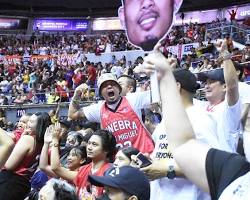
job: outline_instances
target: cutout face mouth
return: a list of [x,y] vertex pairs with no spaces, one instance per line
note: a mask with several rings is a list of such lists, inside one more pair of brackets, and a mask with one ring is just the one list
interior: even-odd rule
[[152,29],[155,26],[158,16],[159,18],[159,14],[157,12],[153,11],[149,11],[149,12],[142,14],[138,21],[138,23],[141,27],[142,29],[147,31],[148,30]]

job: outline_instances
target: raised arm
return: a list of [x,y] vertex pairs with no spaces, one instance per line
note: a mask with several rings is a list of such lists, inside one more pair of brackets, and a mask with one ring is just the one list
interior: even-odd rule
[[33,137],[28,135],[23,135],[17,143],[14,148],[5,164],[5,168],[12,171],[16,169],[18,166],[28,154],[32,151],[34,146],[34,142],[35,142]]
[[221,51],[220,55],[223,60],[222,67],[223,65],[224,71],[224,76],[226,87],[226,98],[229,106],[232,106],[236,104],[239,98],[238,83],[238,77],[233,63],[231,59],[230,52],[229,54],[227,47],[227,43],[225,39],[222,44]]
[[86,84],[82,84],[76,88],[73,96],[71,101],[69,105],[68,115],[68,119],[69,118],[73,120],[77,120],[80,119],[85,118],[84,112],[80,110],[80,107],[81,97],[84,93],[84,92],[87,88],[86,89]]
[[48,176],[53,177],[57,177],[57,176],[53,171],[51,168],[50,164],[49,166],[48,155],[49,145],[50,145],[52,138],[52,132],[53,128],[51,124],[50,127],[47,128],[44,137],[44,144],[41,153],[39,163],[39,168],[47,174]]
[[193,130],[190,122],[184,108],[179,92],[177,88],[177,84],[171,70],[171,63],[158,51],[144,59],[147,64],[148,64],[148,68],[156,69],[162,77],[160,81],[160,91],[162,103],[163,117],[166,127],[166,132],[168,133],[168,137],[170,148],[173,152],[174,158],[177,163],[185,176],[197,185],[207,191],[209,190],[207,180],[205,166],[206,156],[209,149],[206,145],[199,143],[195,138]]
[[59,147],[59,140],[60,128],[60,124],[58,123],[55,124],[55,129],[53,133],[52,139],[51,156],[51,168],[57,176],[58,176],[65,180],[73,182],[72,181],[76,178],[77,174],[77,171],[70,171],[69,169],[65,168],[60,165]]
[[4,165],[10,154],[14,146],[14,142],[10,136],[9,137],[6,131],[4,131],[1,127],[0,130],[0,168]]

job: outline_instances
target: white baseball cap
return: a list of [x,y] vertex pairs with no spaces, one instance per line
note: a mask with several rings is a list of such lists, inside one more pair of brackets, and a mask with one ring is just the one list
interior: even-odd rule
[[122,89],[120,85],[117,80],[116,76],[111,73],[105,73],[101,75],[98,79],[97,86],[98,84],[99,95],[101,95],[101,91],[100,90],[103,83],[107,81],[112,81],[116,83],[119,88],[119,89],[121,93]]

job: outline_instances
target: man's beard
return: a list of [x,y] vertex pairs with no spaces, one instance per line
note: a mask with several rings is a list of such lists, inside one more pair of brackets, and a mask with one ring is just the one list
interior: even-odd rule
[[140,44],[139,46],[145,51],[152,51],[157,43],[158,43],[159,40],[160,39],[154,36],[148,36],[147,35],[146,40],[141,43]]

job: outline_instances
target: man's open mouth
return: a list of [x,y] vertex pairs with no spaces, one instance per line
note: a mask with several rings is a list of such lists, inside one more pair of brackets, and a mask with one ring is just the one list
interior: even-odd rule
[[108,96],[111,97],[115,96],[114,95],[114,93],[115,92],[112,91],[108,92]]

